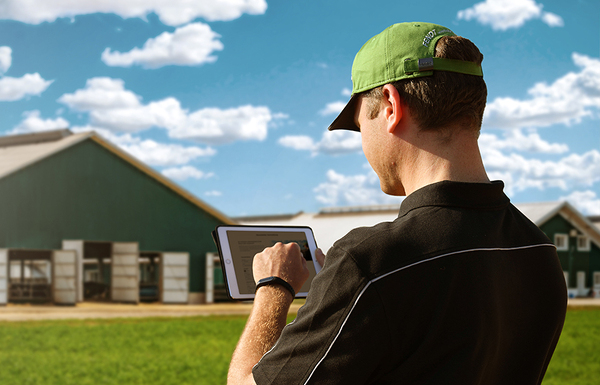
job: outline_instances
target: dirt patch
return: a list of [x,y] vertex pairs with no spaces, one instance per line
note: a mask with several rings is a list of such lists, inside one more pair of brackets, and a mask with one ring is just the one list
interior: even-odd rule
[[[200,305],[127,304],[107,303],[94,303],[84,302],[73,306],[34,305],[26,304],[9,304],[0,308],[0,321],[20,321],[39,320],[72,319],[115,318],[142,317],[174,317],[220,315],[248,315],[252,307],[252,303],[231,303]],[[294,303],[291,307],[290,312],[296,312],[302,304]]]
[[[19,321],[42,320],[73,319],[114,318],[169,317],[201,316],[218,315],[248,315],[252,308],[252,303],[225,303],[201,305],[194,305],[134,304],[104,303],[83,302],[73,306],[34,305],[26,304],[10,304],[0,307],[0,321]],[[600,298],[576,298],[569,300],[568,308],[600,307]],[[304,300],[295,300],[289,311],[295,314],[303,304]]]

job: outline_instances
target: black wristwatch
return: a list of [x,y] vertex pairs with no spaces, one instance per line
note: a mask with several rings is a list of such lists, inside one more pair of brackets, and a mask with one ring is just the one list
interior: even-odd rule
[[292,286],[287,282],[281,278],[275,276],[271,276],[266,278],[260,279],[256,285],[255,293],[260,287],[268,285],[280,285],[287,289],[292,295],[293,298],[295,298],[295,292]]

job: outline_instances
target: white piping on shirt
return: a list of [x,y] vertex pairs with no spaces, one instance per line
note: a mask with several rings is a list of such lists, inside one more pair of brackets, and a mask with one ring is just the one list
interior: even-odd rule
[[358,302],[364,293],[371,284],[390,275],[405,269],[427,262],[456,254],[478,251],[508,251],[533,248],[538,247],[548,247],[546,246],[557,247],[553,244],[539,244],[537,245],[532,245],[508,248],[483,248],[463,250],[440,255],[435,257],[419,261],[414,263],[389,272],[373,279],[369,281],[361,291],[356,299],[344,321],[343,321],[338,332],[324,355],[315,366],[304,384],[305,385],[309,382],[313,374],[326,357],[333,345],[336,341]]

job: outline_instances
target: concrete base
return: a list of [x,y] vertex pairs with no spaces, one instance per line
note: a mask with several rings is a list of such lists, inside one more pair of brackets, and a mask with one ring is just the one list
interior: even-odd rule
[[[215,315],[240,315],[247,316],[252,308],[252,303],[228,303],[204,305],[196,305],[184,304],[180,305],[172,304],[165,305],[156,303],[152,304],[141,303],[140,305],[85,302],[74,306],[67,307],[50,305],[10,304],[0,307],[0,323],[7,321],[17,321],[63,319],[94,319],[119,318],[168,317],[202,316]],[[296,299],[290,308],[290,313],[296,313],[304,302]]]
[[205,304],[206,302],[206,294],[204,293],[197,293],[191,292],[189,293],[188,294],[188,303],[191,304]]

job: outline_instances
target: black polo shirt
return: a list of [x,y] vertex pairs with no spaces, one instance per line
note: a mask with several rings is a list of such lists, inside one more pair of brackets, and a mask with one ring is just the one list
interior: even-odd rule
[[327,255],[324,267],[313,281],[306,303],[299,311],[296,320],[285,327],[279,340],[252,370],[257,384],[521,384],[537,384],[541,382],[562,330],[566,309],[566,286],[554,245],[539,229],[512,205],[504,194],[502,181],[489,184],[462,183],[445,181],[422,187],[403,200],[398,219],[368,228],[355,229],[334,244]]

